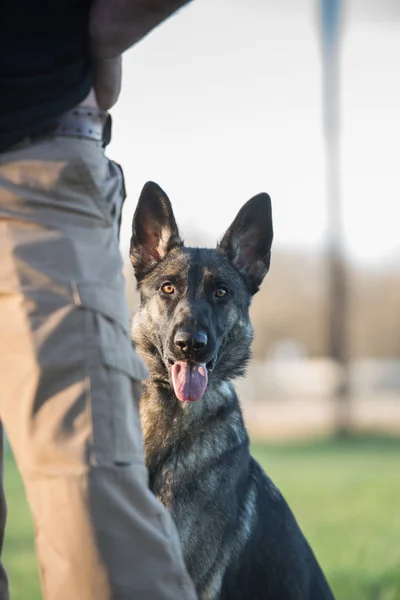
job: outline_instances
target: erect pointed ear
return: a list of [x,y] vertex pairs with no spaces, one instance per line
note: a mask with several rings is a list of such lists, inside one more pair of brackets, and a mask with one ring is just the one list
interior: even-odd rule
[[257,292],[262,281],[269,269],[270,263],[270,255],[273,236],[272,213],[270,196],[264,192],[251,199],[242,207],[217,248],[217,253],[224,253],[233,265],[241,274],[247,283],[252,294]]
[[130,251],[130,257],[136,276],[138,280],[169,253],[173,248],[182,246],[183,242],[180,238],[170,201],[164,191],[155,182],[147,182],[143,187],[133,218]]

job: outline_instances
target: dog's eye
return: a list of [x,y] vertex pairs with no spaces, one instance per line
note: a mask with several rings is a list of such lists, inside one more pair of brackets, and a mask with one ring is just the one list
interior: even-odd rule
[[175,289],[172,283],[169,282],[165,282],[161,287],[161,289],[165,294],[170,295],[174,293]]
[[222,298],[226,296],[228,292],[227,291],[226,289],[221,287],[222,288],[218,288],[215,292],[215,297],[220,298]]

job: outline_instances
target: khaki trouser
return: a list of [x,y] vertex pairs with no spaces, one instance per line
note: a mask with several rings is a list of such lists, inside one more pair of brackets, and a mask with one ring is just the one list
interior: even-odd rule
[[[170,518],[148,489],[137,405],[145,368],[133,351],[129,337],[129,316],[125,296],[117,234],[123,191],[122,173],[116,164],[108,160],[99,142],[55,136],[0,155],[0,415],[19,467],[34,520],[43,596],[47,600],[162,600],[195,599],[195,593],[185,570],[176,531]],[[0,545],[5,522],[5,505],[0,484]],[[0,569],[0,599],[8,598],[6,580]]]

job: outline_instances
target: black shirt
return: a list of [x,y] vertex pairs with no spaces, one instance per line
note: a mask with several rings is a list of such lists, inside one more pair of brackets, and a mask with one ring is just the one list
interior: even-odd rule
[[90,91],[91,83],[91,71],[87,48],[87,39],[89,12],[92,0],[0,0],[0,152],[28,135],[36,133],[59,116],[83,100]]

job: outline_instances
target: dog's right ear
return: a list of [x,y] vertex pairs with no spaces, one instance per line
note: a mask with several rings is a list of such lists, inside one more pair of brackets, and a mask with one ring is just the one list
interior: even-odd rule
[[143,187],[133,218],[130,251],[130,257],[136,277],[138,280],[161,260],[174,248],[183,246],[183,242],[180,237],[169,198],[161,188],[155,182],[147,182]]

